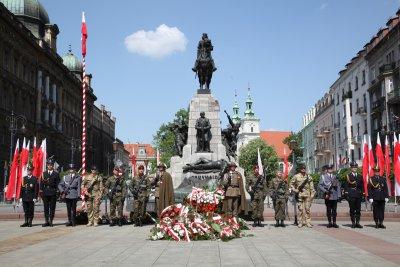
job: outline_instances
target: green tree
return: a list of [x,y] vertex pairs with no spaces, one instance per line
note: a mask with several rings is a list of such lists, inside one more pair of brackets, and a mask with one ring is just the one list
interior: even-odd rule
[[[171,157],[175,155],[174,136],[173,132],[171,131],[170,126],[175,122],[183,122],[188,123],[189,113],[187,109],[181,109],[176,112],[173,121],[162,124],[153,137],[153,145],[159,150],[160,156],[160,160],[168,166],[170,165],[170,161]],[[151,166],[156,167],[156,160],[151,160]]]
[[302,160],[303,156],[302,140],[302,136],[301,132],[295,133],[292,132],[290,135],[283,140],[283,143],[289,146],[290,148],[290,143],[293,139],[295,141],[297,145],[294,150],[291,150],[289,157],[290,162],[293,157],[293,151],[295,154],[296,161]]
[[264,168],[266,169],[266,176],[268,180],[274,177],[276,172],[278,169],[278,162],[279,160],[277,154],[272,146],[270,146],[264,141],[260,137],[251,141],[240,149],[239,164],[244,169],[246,174],[253,172],[253,167],[257,164],[258,160],[258,149],[260,150],[260,154]]

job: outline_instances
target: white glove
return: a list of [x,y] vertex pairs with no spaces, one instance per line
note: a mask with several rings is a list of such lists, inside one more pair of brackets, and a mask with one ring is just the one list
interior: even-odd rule
[[385,198],[385,203],[386,203],[390,200],[388,198]]
[[19,204],[22,204],[22,199],[21,197],[18,201]]
[[36,203],[37,201],[37,199],[33,199],[33,202]]
[[372,205],[373,202],[373,199],[369,199],[369,201]]

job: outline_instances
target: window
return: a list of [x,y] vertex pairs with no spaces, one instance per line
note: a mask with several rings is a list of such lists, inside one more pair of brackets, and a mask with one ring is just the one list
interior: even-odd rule
[[355,91],[357,91],[359,86],[358,76],[356,76],[355,79]]
[[359,100],[357,97],[356,102],[356,107],[357,111],[358,111],[360,107],[359,104]]
[[363,86],[366,82],[366,73],[364,69],[362,72],[362,84]]
[[349,82],[348,85],[348,91],[350,92],[352,90],[351,86],[351,82]]
[[366,94],[363,94],[363,106],[366,111],[367,109],[367,103]]
[[362,157],[361,152],[361,148],[359,147],[357,148],[358,152],[358,159],[361,159]]
[[337,93],[336,98],[337,98],[336,105],[339,105],[339,93]]
[[364,134],[368,134],[368,130],[367,119],[364,119]]
[[357,123],[357,136],[361,135],[360,134],[360,125],[361,124]]
[[354,115],[353,114],[352,109],[352,103],[350,101],[350,116]]
[[351,137],[355,136],[353,134],[353,126],[351,126],[351,130],[350,135]]
[[253,126],[251,126],[251,133],[253,133]]

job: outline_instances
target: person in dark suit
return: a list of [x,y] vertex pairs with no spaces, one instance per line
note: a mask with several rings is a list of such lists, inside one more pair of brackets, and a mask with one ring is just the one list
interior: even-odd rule
[[380,169],[377,165],[373,168],[374,176],[370,178],[368,185],[368,194],[369,200],[373,207],[373,214],[374,220],[376,225],[375,228],[380,228],[384,229],[386,228],[383,224],[384,219],[385,205],[388,201],[388,190],[386,180],[385,178],[379,175]]
[[67,207],[68,221],[65,226],[75,226],[76,208],[78,200],[80,196],[81,182],[81,177],[76,173],[74,164],[70,164],[68,174],[65,175],[61,181],[58,186],[62,199],[65,200]]
[[19,227],[32,227],[32,221],[34,217],[34,209],[35,203],[37,199],[38,193],[38,181],[36,177],[32,175],[33,167],[34,166],[28,165],[27,170],[27,175],[23,178],[22,185],[20,191],[20,201],[22,201],[24,213],[25,215],[25,222]]
[[53,226],[53,221],[55,212],[56,204],[57,199],[58,187],[60,180],[59,174],[54,168],[54,160],[50,158],[47,162],[47,169],[44,173],[40,185],[40,191],[43,201],[44,207],[45,223],[41,226],[44,227]]
[[355,162],[350,163],[351,172],[347,175],[346,180],[344,184],[344,194],[349,204],[351,221],[352,223],[352,228],[364,228],[360,225],[361,209],[361,202],[363,197],[365,196],[364,191],[363,178],[357,171],[358,164]]

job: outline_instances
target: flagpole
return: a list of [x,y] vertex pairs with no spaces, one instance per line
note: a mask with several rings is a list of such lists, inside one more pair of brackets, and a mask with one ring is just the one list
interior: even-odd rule
[[82,171],[82,176],[84,176],[86,172],[86,132],[87,134],[86,127],[86,42],[87,34],[86,27],[85,14],[86,13],[82,12],[82,58],[83,56],[82,65],[82,116],[82,167],[81,165]]

